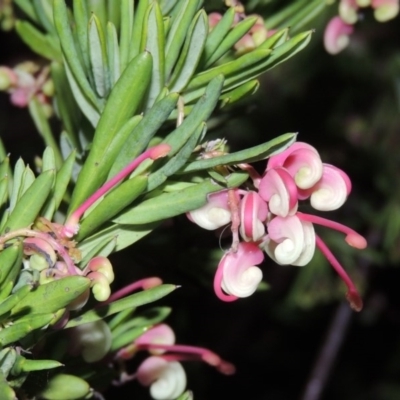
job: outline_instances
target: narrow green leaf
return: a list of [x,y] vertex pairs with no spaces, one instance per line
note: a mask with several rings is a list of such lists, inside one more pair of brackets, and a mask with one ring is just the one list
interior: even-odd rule
[[160,8],[157,2],[152,2],[145,16],[142,36],[141,51],[147,50],[152,56],[153,61],[151,82],[147,98],[146,110],[150,109],[164,86],[165,80],[165,57],[164,28],[163,19]]
[[74,77],[68,65],[68,63],[64,62],[65,71],[73,94],[76,102],[79,106],[82,112],[90,122],[94,128],[96,127],[100,118],[100,113],[98,109],[90,102],[82,91]]
[[269,29],[276,29],[282,26],[290,26],[290,18],[300,12],[306,5],[310,3],[310,0],[298,0],[298,1],[290,3],[285,7],[269,16],[265,20],[265,26]]
[[36,14],[40,22],[47,32],[54,34],[55,32],[52,15],[53,10],[52,9],[52,4],[51,0],[32,0],[33,6],[35,10],[35,14]]
[[106,2],[108,2],[108,0],[86,0],[88,4],[88,9],[91,14],[95,14],[99,19],[100,24],[104,27],[106,26],[108,20],[107,19],[107,7]]
[[112,331],[123,323],[130,319],[132,315],[135,311],[135,309],[125,309],[125,310],[118,313],[107,322],[108,325],[111,331]]
[[52,148],[50,147],[46,147],[43,154],[42,161],[42,169],[41,167],[42,172],[53,169],[54,171],[56,168],[56,164],[54,152]]
[[305,48],[310,41],[313,31],[309,31],[298,34],[278,47],[275,48],[269,57],[257,64],[226,79],[225,87],[230,89],[249,80],[256,78],[262,73],[273,68],[283,62],[284,62]]
[[14,169],[13,180],[13,185],[10,200],[9,210],[11,213],[17,203],[19,197],[19,193],[22,183],[23,174],[25,170],[25,165],[22,159],[20,158],[19,158],[15,165]]
[[19,200],[26,191],[32,184],[35,180],[35,176],[29,165],[27,165],[23,174],[21,186],[19,193]]
[[[8,296],[12,289],[15,280],[21,268],[22,252],[22,243],[18,241],[18,242],[12,244],[11,246],[7,247],[0,252],[0,263],[1,267],[0,272],[0,300],[4,299]],[[9,288],[9,284],[10,280],[12,284],[11,288]],[[8,286],[6,291],[5,286]],[[10,290],[7,292],[8,288]]]
[[110,85],[108,67],[105,33],[98,17],[93,13],[89,21],[88,33],[90,61],[97,94],[101,97],[106,97],[110,89]]
[[54,14],[54,21],[56,29],[60,39],[62,49],[69,68],[83,94],[87,99],[97,110],[101,110],[101,102],[96,96],[85,75],[84,69],[81,64],[80,59],[75,44],[68,18],[68,11],[64,0],[53,0]]
[[186,166],[182,171],[183,172],[187,173],[216,167],[220,165],[232,165],[242,163],[250,163],[265,159],[277,152],[282,151],[291,145],[296,140],[296,133],[287,133],[260,145],[244,150],[229,154],[208,159],[194,161]]
[[[4,373],[4,377],[8,377],[12,368],[16,361],[18,356],[17,352],[14,348],[10,347],[0,350],[0,375]],[[0,393],[2,393],[1,390]]]
[[36,360],[32,359],[28,359],[18,354],[17,360],[12,369],[11,373],[16,376],[22,373],[37,371],[46,370],[62,367],[64,365],[59,362],[54,360],[46,360],[40,359]]
[[14,307],[32,290],[32,286],[30,285],[24,285],[12,294],[3,300],[0,304],[0,320],[3,320],[3,318],[8,316],[8,312]]
[[58,172],[56,176],[56,181],[55,181],[53,198],[55,202],[55,209],[59,209],[58,208],[66,192],[67,188],[72,176],[72,173],[75,161],[76,152],[74,149],[68,157]]
[[204,182],[194,185],[182,190],[169,193],[164,193],[148,200],[146,200],[114,219],[114,222],[126,224],[140,224],[158,221],[177,216],[201,207],[206,203],[208,194],[219,191],[226,187],[209,180],[205,180]]
[[60,168],[62,164],[62,157],[57,143],[51,130],[49,122],[46,116],[42,106],[36,97],[32,97],[29,103],[28,108],[37,129],[40,134],[43,138],[46,145],[51,147],[53,149],[57,168]]
[[51,65],[51,75],[54,83],[56,96],[56,109],[64,125],[66,131],[71,141],[78,150],[81,151],[80,144],[77,135],[79,128],[82,114],[76,102],[70,86],[68,82],[68,79],[63,65],[57,62],[53,62]]
[[22,21],[18,20],[15,27],[18,34],[27,46],[32,49],[34,53],[38,54],[41,56],[50,60],[55,60],[60,61],[62,57],[61,56],[61,50],[58,43],[48,35],[43,34],[38,30],[30,23],[26,21]]
[[13,230],[29,226],[35,219],[46,201],[54,183],[55,173],[54,169],[42,173],[39,176],[20,199],[8,218],[5,229],[2,230],[3,234],[6,231]]
[[110,77],[110,84],[112,88],[119,78],[121,73],[121,63],[119,51],[118,38],[117,32],[115,27],[110,21],[107,25],[107,31],[106,35],[107,45],[107,52],[108,66]]
[[15,392],[10,386],[0,369],[0,393],[2,393],[3,399],[4,400],[13,400],[17,399]]
[[265,40],[258,48],[259,49],[273,49],[281,45],[286,41],[287,41],[289,32],[289,28],[285,28],[276,32]]
[[32,0],[13,0],[13,4],[14,3],[33,21],[39,24],[39,20],[35,10],[32,3]]
[[130,39],[131,43],[129,49],[130,52],[129,57],[129,61],[135,57],[139,54],[140,50],[140,46],[142,41],[143,27],[144,22],[146,13],[151,0],[141,0],[137,2],[137,7],[135,11],[134,19],[134,23],[132,29],[132,35]]
[[170,13],[170,12],[175,6],[178,2],[178,0],[160,0],[160,4],[162,11],[163,15]]
[[212,79],[220,74],[222,74],[227,78],[231,76],[235,76],[241,72],[246,71],[253,66],[257,66],[262,62],[270,58],[271,56],[271,50],[265,49],[258,50],[258,49],[246,54],[233,61],[228,62],[219,66],[209,69],[198,74],[193,78],[186,89],[186,91],[197,89],[205,85]]
[[234,103],[255,93],[258,89],[260,85],[258,80],[251,80],[239,86],[234,89],[227,92],[220,96],[221,103],[220,107],[222,108],[226,106]]
[[204,10],[200,10],[196,16],[189,30],[185,44],[170,81],[169,86],[171,87],[171,91],[175,91],[180,92],[185,87],[192,77],[196,69],[200,59],[208,33],[208,17]]
[[195,14],[200,6],[199,0],[192,0],[190,1],[180,1],[178,4],[179,9],[177,11],[176,15],[172,20],[165,47],[166,60],[165,61],[165,78],[168,79],[178,58],[187,34],[189,27],[193,20]]
[[58,374],[54,376],[47,382],[46,387],[40,394],[40,398],[47,400],[77,400],[87,398],[91,391],[90,387],[88,383],[82,379],[74,375]]
[[170,176],[171,176],[183,166],[192,154],[193,150],[204,136],[206,131],[206,125],[203,121],[195,130],[177,154],[169,158],[167,162],[160,168],[157,171],[150,175],[147,188],[149,192],[150,191],[156,188],[166,180]]
[[33,315],[37,313],[47,314],[56,312],[60,309],[64,308],[89,288],[91,283],[89,278],[81,276],[69,276],[64,278],[58,279],[39,286],[24,297],[11,311],[11,315],[26,313]]
[[126,309],[133,308],[154,302],[164,297],[172,292],[176,289],[176,285],[164,284],[159,286],[133,294],[122,299],[113,302],[107,305],[101,306],[93,310],[88,311],[81,315],[70,320],[67,324],[65,328],[66,329],[81,325],[89,322],[93,322],[102,319]]
[[38,314],[30,317],[29,321],[20,322],[20,323],[17,322],[10,326],[0,331],[0,346],[5,346],[15,342],[25,337],[29,333],[34,330],[41,328],[49,324],[53,318],[53,314]]
[[[132,36],[134,16],[134,2],[130,0],[120,0],[120,12],[121,20],[120,37],[119,60],[120,58],[121,72],[125,69],[130,59],[130,51]],[[136,38],[136,40],[140,41],[140,38]]]
[[[129,118],[135,114],[147,89],[151,76],[152,59],[150,53],[144,52],[130,62],[111,92],[105,108],[98,123],[90,153],[80,173],[71,201],[70,210],[74,209],[80,204],[104,182],[114,160],[124,143],[116,140],[115,136]],[[114,148],[109,148],[112,143]],[[136,90],[131,90],[133,86]]]
[[208,36],[205,44],[204,51],[200,65],[203,66],[207,60],[209,60],[218,49],[224,39],[230,30],[233,24],[235,16],[235,7],[230,7],[225,13],[222,18],[217,24],[211,31]]
[[108,221],[131,203],[146,189],[148,178],[145,176],[138,176],[124,182],[104,197],[104,199],[81,221],[79,233],[75,239],[79,241],[86,237],[97,228],[107,221]]
[[180,396],[175,400],[193,400],[194,398],[193,393],[191,391],[187,391]]
[[113,224],[91,236],[83,240],[78,246],[82,253],[83,260],[86,259],[88,260],[97,254],[98,249],[104,248],[111,240],[115,240],[115,247],[114,251],[119,251],[142,239],[145,236],[154,230],[159,224],[157,223],[151,223],[153,224],[137,225],[137,226]]
[[90,17],[88,9],[86,0],[73,0],[73,13],[75,24],[75,33],[84,65],[84,70],[91,74],[90,61],[89,51],[88,28],[88,22]]
[[0,178],[0,207],[3,206],[6,202],[8,198],[8,192],[9,180],[8,176],[4,176],[1,180]]
[[257,21],[258,16],[250,16],[239,22],[226,36],[218,46],[212,55],[207,60],[204,67],[208,67],[212,65],[217,61],[225,54],[230,50],[231,50],[236,43],[252,28]]
[[172,111],[175,107],[179,97],[178,93],[171,93],[161,100],[155,103],[153,107],[146,113],[144,117],[128,137],[125,138],[124,144],[115,160],[109,174],[109,178],[113,176],[121,170],[127,165],[145,149],[151,139],[161,127],[168,118]]
[[107,24],[110,23],[114,25],[117,30],[119,30],[120,26],[121,18],[120,6],[119,2],[113,1],[107,1],[107,12],[108,20]]

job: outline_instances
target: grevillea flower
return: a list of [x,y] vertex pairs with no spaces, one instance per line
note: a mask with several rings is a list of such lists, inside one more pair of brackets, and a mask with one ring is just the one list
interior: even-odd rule
[[215,275],[214,282],[214,288],[215,292],[220,299],[224,301],[233,301],[240,297],[248,297],[254,293],[262,279],[262,271],[256,266],[263,261],[264,257],[263,253],[255,243],[239,243],[238,248],[236,252],[231,250],[224,255],[220,262]]
[[186,385],[186,374],[181,364],[176,361],[168,361],[161,357],[151,356],[144,360],[139,367],[137,371],[137,378],[140,384],[144,386],[150,386],[150,393],[152,398],[156,400],[168,400],[177,398],[184,392]]
[[358,5],[356,0],[340,0],[339,7],[339,15],[343,21],[347,24],[354,24],[357,22],[358,18],[358,11],[359,5]]
[[374,10],[374,16],[377,21],[381,22],[385,22],[390,20],[396,17],[399,13],[399,0],[371,0],[371,5]]
[[204,229],[209,230],[214,230],[226,225],[231,222],[231,212],[229,206],[228,190],[224,190],[219,192],[208,195],[206,204],[198,209],[187,213],[187,217],[192,221]]
[[268,206],[271,213],[284,217],[288,215],[296,212],[298,204],[298,191],[294,180],[290,173],[285,168],[277,167],[272,169],[267,170],[265,175],[261,180],[259,184],[259,193],[262,198],[263,199],[268,202]]
[[101,360],[109,351],[111,347],[112,337],[110,329],[104,321],[100,319],[101,320],[80,325],[70,330],[72,339],[70,343],[71,345],[70,352],[75,355],[80,354],[85,361],[89,363]]
[[345,23],[338,15],[330,20],[325,30],[324,37],[324,45],[327,52],[333,55],[337,54],[343,50],[348,46],[349,42],[349,36],[354,32],[354,26]]
[[268,234],[262,246],[268,255],[276,262],[281,265],[289,265],[304,266],[310,262],[314,254],[315,248],[315,234],[313,226],[311,223],[300,220],[297,215],[292,216],[282,217],[277,216],[268,223]]

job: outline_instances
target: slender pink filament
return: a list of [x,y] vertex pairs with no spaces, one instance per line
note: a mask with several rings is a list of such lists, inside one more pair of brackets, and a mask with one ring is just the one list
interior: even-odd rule
[[172,354],[167,354],[160,356],[166,360],[171,361],[196,360],[199,358],[203,361],[217,368],[221,372],[226,374],[230,374],[234,373],[235,369],[233,365],[223,360],[216,354],[207,349],[199,347],[184,345],[169,345],[150,343],[139,343],[136,348],[146,350],[159,349],[169,351],[174,353]]
[[109,304],[110,303],[128,295],[135,291],[140,289],[142,290],[151,288],[162,284],[162,280],[157,277],[152,277],[150,278],[146,278],[132,283],[115,292],[105,301],[100,303],[99,305]]
[[320,237],[316,235],[316,245],[327,259],[339,276],[344,282],[348,288],[348,292],[346,296],[349,302],[351,307],[356,311],[361,311],[363,305],[362,300],[354,284],[349,276],[327,246]]
[[314,215],[297,212],[296,214],[301,220],[324,226],[338,231],[347,235],[345,239],[347,243],[351,246],[359,249],[363,249],[367,247],[367,243],[366,239],[355,231],[348,227],[342,224]]
[[214,290],[216,294],[219,299],[226,302],[230,302],[234,301],[238,299],[238,297],[232,295],[228,295],[224,293],[221,286],[222,282],[223,269],[220,265],[217,269],[214,279]]
[[124,179],[131,173],[144,161],[149,158],[154,160],[158,158],[163,157],[168,154],[170,150],[170,146],[166,144],[160,144],[160,145],[150,148],[139,156],[108,181],[94,193],[77,208],[71,215],[65,225],[66,226],[73,225],[78,222],[87,209],[93,205],[97,200],[108,192],[116,185]]

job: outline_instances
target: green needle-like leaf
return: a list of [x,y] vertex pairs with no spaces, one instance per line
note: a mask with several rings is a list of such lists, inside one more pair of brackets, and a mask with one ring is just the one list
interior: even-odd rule
[[[123,73],[111,92],[105,108],[98,123],[90,153],[81,171],[71,200],[70,211],[75,209],[78,206],[104,182],[113,162],[125,141],[119,140],[115,136],[129,118],[135,114],[146,91],[151,78],[152,58],[149,53],[144,52],[132,60]],[[135,90],[131,90],[134,86]]]
[[106,97],[110,89],[110,85],[109,76],[107,55],[105,34],[104,29],[100,22],[99,18],[93,13],[89,21],[88,33],[90,61],[96,90],[100,97]]
[[[120,13],[121,19],[120,38],[119,57],[122,71],[124,70],[130,59],[130,48],[131,44],[133,27],[134,15],[134,6],[135,2],[128,0],[120,0]],[[138,38],[135,39],[138,40]]]
[[138,176],[124,182],[119,186],[108,194],[94,209],[89,215],[82,220],[80,227],[79,233],[76,239],[79,241],[86,237],[98,227],[109,220],[134,201],[146,189],[148,178],[145,176]]
[[42,173],[26,191],[20,199],[14,209],[11,213],[9,218],[3,231],[8,231],[29,226],[36,219],[48,196],[54,184],[55,172],[53,169]]
[[260,145],[248,149],[225,155],[207,159],[194,161],[186,166],[182,171],[186,173],[212,168],[221,165],[232,165],[242,163],[249,163],[265,159],[278,151],[282,151],[289,146],[296,140],[296,133],[287,133]]
[[32,286],[30,285],[24,285],[12,294],[5,299],[0,303],[0,320],[2,320],[4,316],[8,316],[4,314],[6,314],[14,307],[32,290]]
[[161,10],[157,2],[153,2],[146,13],[142,36],[141,51],[147,50],[152,56],[153,61],[151,81],[147,99],[146,109],[150,109],[164,86],[165,80],[165,60],[164,25]]
[[29,333],[36,329],[41,328],[49,324],[54,317],[54,314],[38,314],[30,317],[29,321],[17,322],[10,326],[0,331],[0,346],[3,347],[10,344],[15,342],[25,337]]
[[84,70],[89,74],[91,74],[90,62],[89,51],[88,28],[88,23],[90,16],[87,6],[87,0],[73,0],[73,13],[75,24],[75,33],[79,47],[80,52],[82,56]]
[[87,99],[97,110],[101,110],[102,104],[95,94],[86,77],[84,67],[82,66],[78,52],[76,48],[68,18],[68,11],[64,0],[54,0],[53,4],[54,10],[54,21],[56,29],[60,39],[62,50],[69,68],[83,94]]
[[169,31],[165,47],[166,60],[165,61],[165,78],[168,79],[179,56],[180,51],[187,36],[188,29],[192,22],[195,14],[200,6],[200,0],[192,0],[190,1],[181,1],[177,4],[179,8],[176,14],[172,21],[172,24]]
[[38,18],[40,22],[47,32],[54,34],[55,30],[53,22],[53,17],[52,0],[32,0],[32,3],[35,10],[35,13]]
[[64,365],[59,362],[54,360],[35,360],[27,359],[19,354],[16,361],[12,369],[11,373],[16,376],[22,373],[58,368]]
[[205,62],[210,59],[213,54],[218,50],[218,48],[230,30],[233,24],[235,15],[235,7],[230,7],[223,16],[221,20],[217,24],[211,31],[208,36],[206,40],[204,51],[200,65],[204,67]]
[[107,31],[106,35],[107,45],[107,53],[109,76],[111,88],[115,85],[120,76],[121,72],[121,63],[119,51],[118,38],[117,32],[115,27],[110,21],[107,25]]
[[243,179],[247,179],[247,174],[239,174],[235,176],[233,174],[227,178],[226,185],[221,185],[210,180],[206,180],[203,182],[189,187],[182,190],[161,194],[156,197],[146,200],[114,219],[115,222],[126,224],[140,224],[163,220],[175,216],[180,215],[201,207],[206,203],[208,194],[222,190],[227,187],[235,187],[239,186],[238,182],[243,183]]
[[18,34],[25,43],[36,53],[47,59],[61,61],[61,49],[54,37],[44,34],[35,28],[33,25],[26,21],[16,21],[16,30]]
[[66,329],[81,325],[89,322],[93,322],[102,319],[119,312],[131,308],[135,308],[139,306],[151,303],[164,297],[172,292],[176,289],[176,285],[164,284],[159,286],[133,294],[124,298],[111,303],[86,312],[83,314],[69,321],[66,326]]
[[127,165],[145,149],[151,139],[162,126],[176,106],[179,96],[177,93],[171,93],[164,98],[154,104],[152,108],[148,111],[138,125],[133,129],[131,133],[126,139],[109,173],[109,178],[113,176],[121,170]]
[[185,44],[171,78],[169,85],[172,91],[180,92],[185,87],[192,77],[200,60],[200,59],[208,32],[208,16],[202,9],[196,16],[188,32]]
[[[18,241],[14,243],[0,252],[0,263],[1,267],[0,272],[0,300],[4,299],[8,296],[12,289],[14,285],[15,280],[19,273],[21,268],[22,254],[22,243]],[[9,286],[11,281],[11,287]]]
[[39,286],[22,299],[11,311],[11,315],[15,315],[20,313],[29,314],[44,313],[44,314],[56,312],[61,309],[64,308],[89,288],[91,283],[89,279],[81,276],[69,276],[64,278],[58,279]]
[[254,25],[257,21],[257,16],[251,16],[238,23],[226,36],[218,46],[214,52],[205,63],[205,67],[208,67],[212,65],[217,61],[235,45]]

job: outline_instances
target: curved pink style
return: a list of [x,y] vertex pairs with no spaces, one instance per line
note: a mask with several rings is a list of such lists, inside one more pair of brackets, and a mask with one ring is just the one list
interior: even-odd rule
[[[165,324],[159,324],[149,329],[138,338],[135,341],[135,345],[139,346],[144,344],[151,346],[151,344],[155,344],[172,345],[174,344],[176,339],[174,332],[169,325]],[[166,351],[163,349],[155,349],[153,350],[149,349],[149,353],[157,355],[162,354]]]
[[354,29],[352,25],[346,24],[340,17],[336,16],[329,22],[325,30],[324,37],[324,45],[327,52],[333,55],[337,54],[347,47],[349,43],[349,36],[353,33]]

